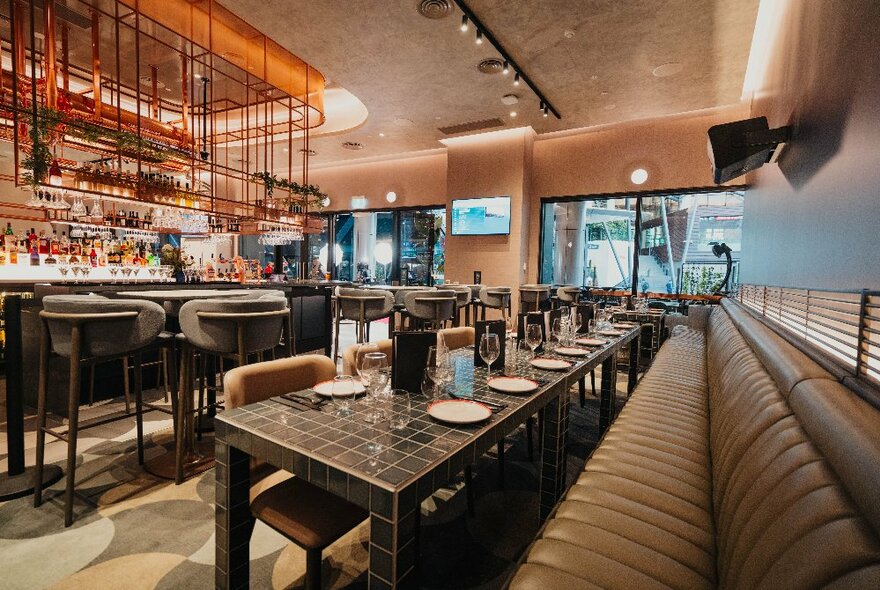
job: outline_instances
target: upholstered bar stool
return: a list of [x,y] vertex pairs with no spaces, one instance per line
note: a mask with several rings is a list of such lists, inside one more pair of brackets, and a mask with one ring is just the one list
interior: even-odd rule
[[[40,361],[38,390],[36,461],[34,504],[39,507],[42,502],[42,488],[45,452],[45,435],[49,434],[68,443],[64,516],[65,526],[71,526],[73,519],[73,500],[79,428],[80,378],[82,366],[132,356],[134,360],[134,380],[138,461],[143,464],[143,441],[141,361],[143,351],[155,342],[164,328],[165,314],[161,306],[152,302],[140,300],[113,300],[98,296],[62,295],[51,295],[43,298],[43,309],[40,313],[41,322]],[[49,372],[49,362],[52,354],[69,360],[68,413],[69,426],[64,434],[46,427]]]
[[565,285],[557,288],[556,293],[556,301],[558,306],[568,306],[577,305],[579,302],[580,292],[580,288],[572,285]]
[[183,482],[183,461],[187,449],[191,449],[193,434],[192,421],[196,413],[200,422],[204,408],[204,367],[200,368],[198,409],[193,410],[193,381],[196,376],[195,365],[196,354],[199,354],[204,366],[205,355],[213,355],[225,359],[231,359],[239,366],[247,365],[249,356],[276,349],[283,337],[287,345],[287,355],[291,356],[292,337],[286,297],[265,296],[257,298],[233,298],[192,300],[180,307],[179,318],[182,333],[177,336],[182,348],[181,361],[181,384],[177,418],[179,426],[176,438],[175,471],[177,484]]
[[484,286],[480,288],[479,303],[482,309],[481,317],[484,321],[486,318],[486,308],[501,310],[503,318],[506,324],[510,308],[511,290],[509,287],[490,287]]
[[526,313],[530,311],[540,311],[542,302],[550,300],[550,293],[551,289],[550,285],[538,284],[525,284],[520,286],[519,290],[520,302],[520,313]]
[[429,323],[432,328],[440,329],[446,321],[453,319],[456,309],[456,291],[435,289],[437,290],[410,291],[405,294],[404,299],[407,314],[417,323],[417,327],[424,329],[425,325]]
[[355,320],[356,327],[357,343],[369,340],[369,324],[373,321],[392,316],[394,312],[394,296],[391,292],[379,290],[367,290],[337,287],[336,292],[336,311],[334,337],[334,359],[339,357],[339,328],[341,320]]
[[[321,588],[322,551],[370,516],[365,510],[300,478],[266,465],[252,465],[250,502],[252,515],[283,535],[306,551],[305,589],[316,590]],[[225,376],[225,387],[229,407],[233,408],[261,401],[285,393],[309,388],[336,375],[336,368],[333,361],[322,355],[306,355],[298,357],[275,360],[232,369]]]
[[459,285],[444,285],[442,289],[454,291],[456,296],[456,301],[455,314],[453,319],[453,323],[456,327],[461,325],[461,318],[463,311],[465,316],[464,325],[468,326],[472,325],[470,314],[471,304],[473,296],[471,287]]
[[401,321],[399,322],[393,321],[389,327],[389,334],[393,333],[395,326],[400,325],[400,329],[407,329],[404,327],[406,316],[406,307],[404,299],[407,292],[431,290],[431,287],[419,286],[399,286],[394,288],[393,292],[394,296],[394,311],[392,314],[392,318],[394,318],[395,314],[399,314]]

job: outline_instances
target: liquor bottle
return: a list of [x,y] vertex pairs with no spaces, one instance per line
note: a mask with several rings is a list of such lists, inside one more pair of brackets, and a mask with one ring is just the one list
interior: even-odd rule
[[39,254],[44,255],[48,255],[50,251],[50,239],[46,236],[44,231],[41,230],[38,239],[38,250]]
[[5,232],[6,237],[7,236],[14,236],[14,233],[11,222],[8,222],[7,225]]
[[50,244],[50,249],[49,253],[53,255],[57,255],[61,254],[59,242],[56,230],[53,230],[51,239]]
[[91,266],[93,267],[97,267],[98,265],[98,255],[93,245],[89,253],[89,261]]
[[205,262],[204,271],[204,278],[205,282],[213,282],[216,278],[216,271],[214,263],[214,256],[212,253],[210,260]]
[[30,258],[30,266],[40,266],[40,258],[38,249],[38,245],[36,243],[31,247]]
[[62,236],[59,245],[60,252],[63,254],[70,254],[70,243],[68,239],[66,231],[62,231]]

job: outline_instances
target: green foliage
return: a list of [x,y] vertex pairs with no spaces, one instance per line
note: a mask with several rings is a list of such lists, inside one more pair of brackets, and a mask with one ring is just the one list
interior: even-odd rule
[[689,267],[684,271],[681,289],[682,293],[697,295],[701,295],[712,294],[723,277],[722,273],[716,271],[711,267],[704,265]]
[[324,206],[324,200],[328,195],[320,190],[318,186],[310,184],[301,184],[291,180],[280,178],[267,171],[264,171],[251,174],[251,179],[255,182],[261,183],[266,187],[267,195],[272,196],[275,188],[280,188],[289,191],[292,197],[294,195],[300,197],[282,200],[288,205],[305,205],[312,209],[322,209]]
[[606,239],[606,226],[611,240],[620,241],[627,241],[631,239],[629,232],[629,220],[614,220],[603,223],[594,223],[588,224],[588,241],[598,241]]

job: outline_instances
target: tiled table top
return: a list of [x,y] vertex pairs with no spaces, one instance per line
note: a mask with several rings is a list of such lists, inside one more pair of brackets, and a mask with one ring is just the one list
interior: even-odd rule
[[[477,396],[507,406],[485,422],[470,426],[453,426],[437,422],[426,413],[427,399],[420,395],[413,395],[412,419],[406,428],[392,431],[386,422],[378,426],[368,424],[364,418],[369,408],[361,398],[352,404],[355,413],[348,417],[336,417],[333,403],[326,403],[318,410],[296,408],[276,398],[223,412],[217,416],[228,444],[245,450],[267,441],[292,451],[292,470],[298,474],[308,473],[312,481],[312,470],[321,469],[321,477],[330,468],[329,478],[349,475],[391,491],[405,487],[430,471],[443,466],[444,462],[461,451],[482,453],[498,440],[490,434],[499,423],[513,421],[516,426],[543,405],[544,396],[556,396],[635,336],[635,328],[583,358],[565,357],[575,365],[566,372],[540,370],[529,365],[530,352],[518,351],[516,374],[538,380],[543,386],[533,394],[513,395],[491,390],[486,384],[487,370],[473,365],[473,349],[469,347],[452,352],[457,375],[451,389],[459,397]],[[371,455],[369,443],[379,441],[385,450]],[[502,374],[496,367],[492,375]],[[280,457],[276,464],[287,463]]]

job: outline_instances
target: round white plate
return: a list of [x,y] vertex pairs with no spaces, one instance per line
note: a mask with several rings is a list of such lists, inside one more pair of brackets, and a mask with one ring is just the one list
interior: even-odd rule
[[575,343],[583,346],[592,346],[592,347],[605,345],[607,342],[607,340],[594,338],[583,338],[579,339],[575,339]]
[[531,365],[538,368],[548,370],[566,370],[572,367],[572,363],[561,359],[557,359],[542,357],[538,357],[530,360]]
[[561,355],[568,356],[587,356],[591,354],[591,351],[583,348],[571,347],[560,347],[556,349],[556,353]]
[[487,419],[491,416],[491,410],[486,406],[477,402],[466,400],[444,400],[431,403],[427,409],[427,413],[434,418],[441,421],[454,424],[472,424],[481,422]]
[[537,382],[523,377],[512,377],[502,376],[492,378],[487,381],[487,385],[492,389],[507,393],[526,393],[531,392],[541,387]]
[[[332,393],[333,381],[328,380],[319,383],[312,387],[312,390],[316,392],[319,395],[326,397],[331,397]],[[364,385],[358,380],[353,381],[354,390],[352,395],[358,395],[363,393],[366,391]]]
[[597,332],[601,335],[608,336],[620,336],[624,334],[624,332],[623,331],[615,330],[605,330]]

